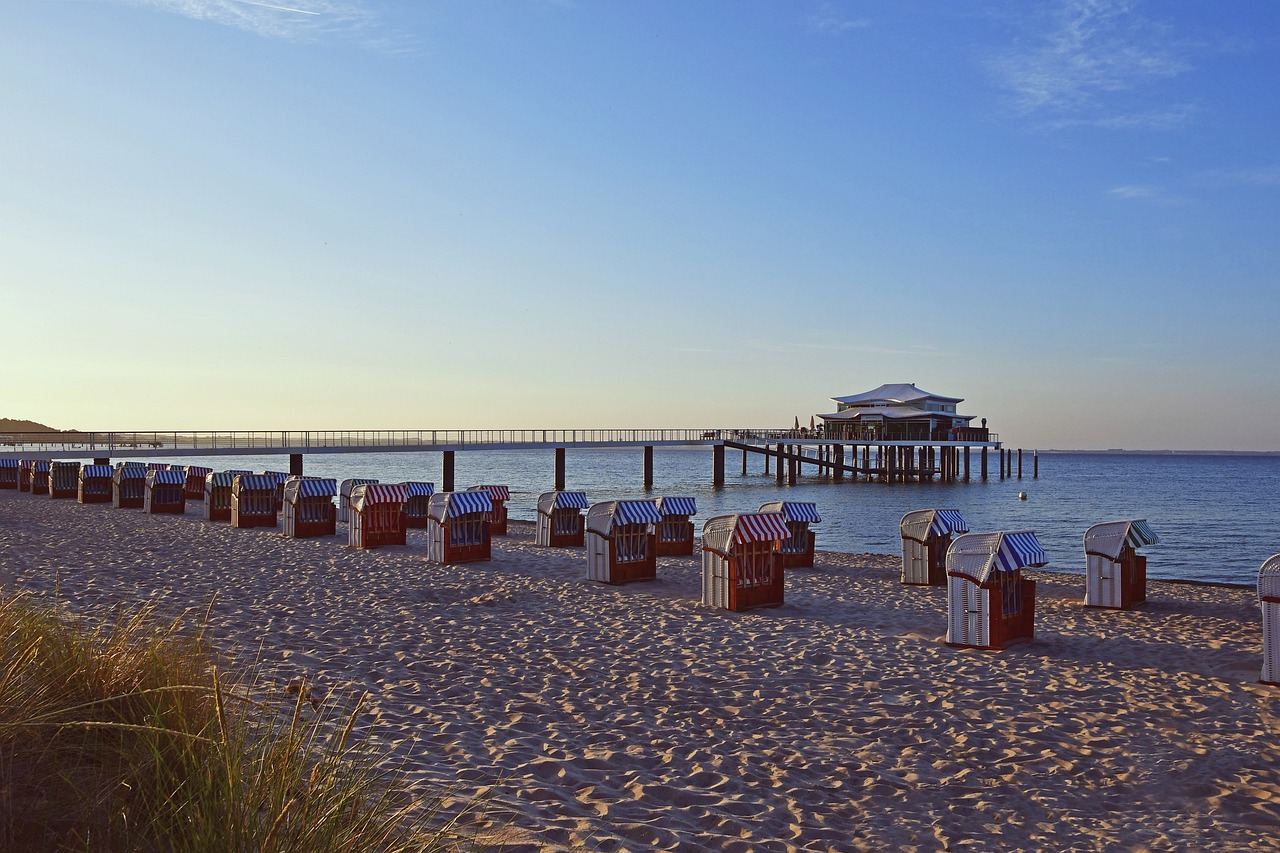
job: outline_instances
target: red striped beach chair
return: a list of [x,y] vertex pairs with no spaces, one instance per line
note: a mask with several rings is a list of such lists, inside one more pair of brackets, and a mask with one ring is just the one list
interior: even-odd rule
[[407,496],[404,484],[362,484],[354,487],[350,495],[348,541],[349,547],[367,549],[391,545],[406,545],[406,525],[404,505]]
[[781,605],[784,601],[784,573],[778,551],[779,546],[792,535],[785,516],[775,512],[723,515],[710,518],[704,524],[702,534],[703,589],[702,596],[703,603],[713,607],[734,611]]

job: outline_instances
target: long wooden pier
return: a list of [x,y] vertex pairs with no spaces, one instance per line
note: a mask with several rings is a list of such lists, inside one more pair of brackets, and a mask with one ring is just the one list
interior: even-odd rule
[[[302,474],[304,455],[318,453],[442,452],[443,489],[453,490],[454,453],[478,450],[555,450],[555,488],[564,489],[566,449],[643,447],[644,488],[652,488],[654,447],[709,446],[713,447],[713,485],[724,485],[724,449],[733,448],[742,452],[742,473],[746,475],[748,454],[763,458],[765,474],[774,461],[777,482],[793,484],[805,464],[834,480],[897,482],[916,480],[969,481],[971,474],[971,451],[978,450],[980,478],[988,479],[988,451],[999,452],[1000,479],[1013,475],[1013,456],[992,433],[986,441],[887,441],[881,440],[835,441],[793,430],[712,428],[704,429],[362,430],[303,431],[144,431],[0,433],[0,458],[53,459],[91,459],[105,465],[112,459],[205,456],[289,455],[290,473]],[[1018,450],[1017,475],[1022,477],[1022,451]],[[1038,476],[1038,458],[1032,458]]]

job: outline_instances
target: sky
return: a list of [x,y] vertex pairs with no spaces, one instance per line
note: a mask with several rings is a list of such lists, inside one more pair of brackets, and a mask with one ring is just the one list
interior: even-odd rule
[[960,413],[986,418],[1008,447],[1280,450],[1280,97],[1280,5],[1263,2],[803,0],[279,0],[5,0],[0,6],[0,304],[9,320],[0,352],[0,415],[75,429],[458,429],[778,427],[836,409],[830,398],[902,381],[964,401]]

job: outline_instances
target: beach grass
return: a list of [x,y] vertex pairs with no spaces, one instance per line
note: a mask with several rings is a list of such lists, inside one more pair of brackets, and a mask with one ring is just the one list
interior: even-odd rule
[[[386,758],[353,734],[364,698],[344,706],[313,700],[306,683],[295,683],[273,703],[253,698],[261,692],[250,678],[237,678],[219,669],[201,630],[190,630],[186,617],[165,621],[147,604],[96,625],[41,606],[21,595],[4,595],[0,607],[0,850],[322,851],[436,851],[483,846],[438,810],[446,791],[426,800],[414,794]],[[482,809],[472,802],[463,814]]]

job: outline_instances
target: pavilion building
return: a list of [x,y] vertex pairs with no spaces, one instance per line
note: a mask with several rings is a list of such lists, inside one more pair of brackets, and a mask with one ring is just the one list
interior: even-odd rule
[[831,398],[837,405],[836,413],[817,415],[823,421],[822,436],[824,441],[855,441],[985,442],[989,440],[985,417],[980,428],[969,426],[975,416],[957,414],[957,406],[963,399],[936,394],[919,389],[913,383],[903,384],[886,384],[862,393]]

